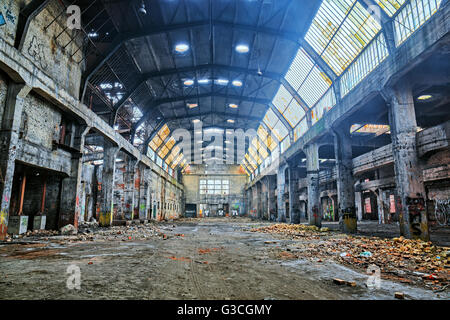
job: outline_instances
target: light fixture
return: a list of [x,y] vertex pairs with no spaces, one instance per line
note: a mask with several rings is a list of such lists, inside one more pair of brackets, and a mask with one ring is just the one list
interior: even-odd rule
[[434,96],[430,95],[422,95],[417,98],[417,99],[421,101],[431,100],[430,99]]
[[193,109],[198,107],[198,104],[196,103],[188,103],[187,105],[189,109]]
[[184,53],[188,51],[190,47],[189,46],[188,44],[184,43],[180,43],[175,46],[175,51],[179,53]]
[[236,104],[231,104],[233,103],[229,104],[229,107],[233,109],[237,109],[238,107],[238,105]]
[[227,122],[230,123],[235,123],[235,120],[231,119],[228,119]]
[[138,11],[140,14],[145,15],[147,14],[147,12],[144,0],[143,0],[140,7]]
[[203,79],[198,80],[198,83],[201,84],[207,84],[211,81],[209,79],[205,78]]
[[184,85],[186,86],[190,86],[194,85],[194,80],[190,79],[188,79],[184,81]]
[[243,86],[243,82],[239,80],[235,80],[232,82],[233,86],[237,87],[241,87]]
[[228,85],[229,81],[230,80],[220,78],[216,80],[216,83],[220,85]]
[[249,51],[249,47],[247,45],[243,44],[240,44],[236,46],[236,51],[240,53],[248,53]]

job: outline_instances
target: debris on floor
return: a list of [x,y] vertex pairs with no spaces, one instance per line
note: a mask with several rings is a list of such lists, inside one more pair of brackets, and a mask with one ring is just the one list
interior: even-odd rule
[[[318,259],[328,258],[350,266],[365,270],[371,265],[376,265],[381,268],[382,277],[386,279],[398,280],[405,283],[410,283],[414,282],[421,283],[435,291],[447,286],[450,281],[450,248],[437,246],[431,243],[418,240],[410,240],[402,237],[390,239],[383,239],[374,237],[351,236],[338,233],[322,232],[316,227],[303,225],[279,224],[250,230],[254,232],[269,233],[287,237],[294,240],[304,240],[296,244],[292,254],[282,252],[280,256],[287,259],[307,258],[314,261]],[[311,241],[317,239],[321,241]]]
[[256,228],[249,231],[253,232],[257,232],[275,234],[287,235],[291,236],[295,239],[302,239],[306,237],[319,237],[327,234],[330,232],[329,228],[319,228],[315,226],[304,225],[300,224],[301,225],[281,224],[274,224],[276,225],[265,226],[267,227]]
[[49,231],[43,230],[29,231],[22,235],[13,237],[9,236],[7,237],[6,242],[20,241],[45,241],[49,240],[74,242],[85,241],[122,241],[143,240],[155,237],[160,237],[164,239],[168,239],[168,236],[160,231],[156,224],[137,225],[125,226],[116,226],[108,228],[100,228],[96,222],[85,222],[79,225],[78,230],[72,225],[67,225],[58,231]]

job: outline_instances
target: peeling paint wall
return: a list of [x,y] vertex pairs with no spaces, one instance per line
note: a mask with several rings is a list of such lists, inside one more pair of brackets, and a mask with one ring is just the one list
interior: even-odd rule
[[[80,84],[82,68],[82,63],[77,63],[83,59],[82,54],[83,50],[78,50],[82,44],[81,33],[77,30],[72,30],[66,29],[66,14],[61,14],[64,10],[57,0],[52,0],[32,21],[25,37],[22,53],[31,59],[41,70],[54,79],[56,83],[67,90],[72,96],[78,96]],[[59,14],[61,16],[52,23],[52,22]],[[72,53],[75,56],[71,57]]]
[[1,72],[0,73],[0,119],[4,118],[3,117],[4,110],[5,106],[7,90],[8,87],[7,80],[6,76]]
[[17,25],[19,16],[20,8],[32,1],[30,0],[25,1],[23,0],[20,1],[16,0],[2,0],[0,3],[0,12],[2,13],[5,20],[6,24],[0,27],[1,32],[0,33],[1,37],[10,44],[14,45],[16,34]]
[[39,145],[51,150],[52,148],[52,143],[55,133],[59,131],[58,129],[61,123],[61,113],[53,106],[35,94],[31,93],[26,99],[22,116],[22,120],[21,131],[23,131],[23,139],[34,144]]

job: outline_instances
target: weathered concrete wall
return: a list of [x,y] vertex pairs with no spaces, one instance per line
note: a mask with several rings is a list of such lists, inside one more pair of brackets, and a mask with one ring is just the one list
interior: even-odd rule
[[7,90],[8,85],[6,76],[1,72],[0,73],[0,119],[4,118],[3,117],[4,110],[5,106]]
[[[60,14],[65,10],[58,0],[51,0],[44,10],[40,13],[31,21],[30,26],[23,42],[22,53],[33,61],[37,67],[38,67],[72,95],[77,96],[79,89],[82,70],[82,65],[77,62],[83,59],[82,54],[83,50],[79,49],[82,43],[81,33],[77,30],[72,31],[66,28],[66,14]],[[51,22],[60,15],[53,23]],[[71,57],[72,53],[75,56]]]
[[13,45],[16,37],[16,33],[17,25],[19,17],[20,8],[26,4],[32,1],[30,0],[6,0],[0,2],[0,11],[2,12],[6,22],[4,26],[0,27],[1,32],[0,34],[2,38],[10,44]]
[[21,131],[23,131],[23,139],[33,144],[39,145],[48,149],[52,150],[52,142],[55,136],[61,123],[61,112],[49,103],[32,92],[25,100],[24,108],[22,116],[22,120]]

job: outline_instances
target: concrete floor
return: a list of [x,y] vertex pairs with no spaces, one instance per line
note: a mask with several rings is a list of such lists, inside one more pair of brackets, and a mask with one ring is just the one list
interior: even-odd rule
[[[0,299],[205,299],[252,299],[257,300],[284,299],[394,299],[394,293],[399,291],[406,294],[407,299],[450,299],[449,291],[439,293],[406,284],[383,280],[379,290],[370,290],[365,286],[367,275],[331,261],[316,263],[306,260],[281,260],[279,253],[287,248],[295,240],[284,240],[269,234],[247,232],[251,228],[269,224],[240,219],[211,219],[206,220],[191,220],[159,225],[160,230],[169,238],[153,237],[144,241],[110,241],[62,242],[52,240],[20,245],[14,244],[0,245]],[[69,290],[66,285],[69,275],[66,269],[71,265],[78,265],[81,271],[81,290]],[[333,284],[332,279],[337,278],[358,283],[356,287],[340,286]]]

